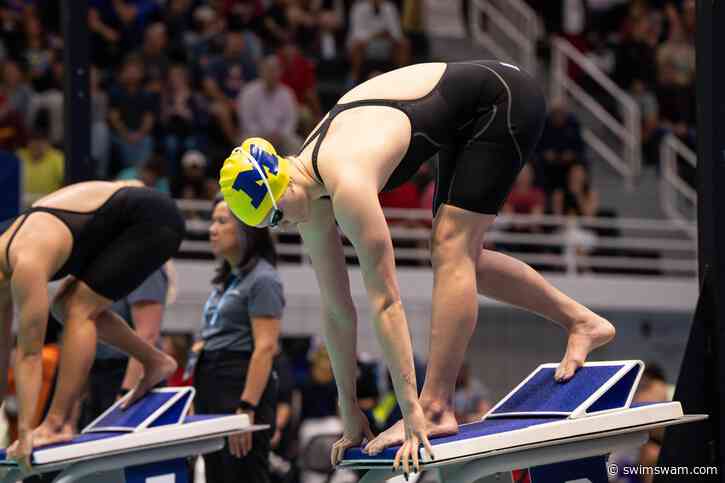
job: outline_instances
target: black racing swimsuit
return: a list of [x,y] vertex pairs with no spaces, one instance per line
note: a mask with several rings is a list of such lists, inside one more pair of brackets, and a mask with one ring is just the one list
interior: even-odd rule
[[8,242],[5,253],[8,269],[11,270],[9,256],[11,244],[27,219],[35,212],[49,213],[64,223],[71,232],[73,240],[72,250],[65,263],[52,277],[51,282],[72,274],[86,283],[99,294],[112,300],[118,300],[132,291],[176,253],[185,233],[185,223],[173,200],[160,192],[146,188],[132,187],[122,187],[98,208],[90,212],[82,212],[50,207],[32,207],[22,214],[22,220]]
[[300,153],[316,139],[312,155],[312,165],[318,180],[323,183],[317,164],[317,160],[321,144],[335,116],[346,110],[362,106],[389,106],[404,112],[410,120],[412,132],[408,150],[385,184],[383,191],[394,189],[412,177],[423,163],[435,155],[439,156],[434,205],[434,214],[442,202],[480,213],[496,214],[505,200],[519,171],[532,154],[543,129],[546,113],[545,99],[538,82],[513,65],[495,61],[448,62],[442,76],[430,93],[416,100],[367,99],[334,105],[327,117],[301,148]]

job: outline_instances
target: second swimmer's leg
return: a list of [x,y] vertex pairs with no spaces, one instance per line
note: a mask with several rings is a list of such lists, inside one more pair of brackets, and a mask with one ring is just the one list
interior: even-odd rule
[[111,305],[111,301],[97,294],[82,282],[75,280],[65,286],[54,303],[54,312],[64,323],[63,339],[60,358],[59,373],[51,405],[44,421],[34,432],[34,445],[38,446],[71,439],[75,430],[69,425],[74,405],[80,397],[87,376],[93,363],[97,338],[95,319],[99,313]]

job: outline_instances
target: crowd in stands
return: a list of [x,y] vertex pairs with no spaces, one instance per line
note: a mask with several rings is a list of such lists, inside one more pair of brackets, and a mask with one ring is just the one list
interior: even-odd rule
[[[213,180],[229,150],[246,136],[261,136],[270,140],[284,154],[294,153],[331,103],[348,88],[369,76],[370,71],[380,71],[411,63],[412,55],[408,32],[417,35],[418,0],[89,0],[90,71],[92,161],[99,179],[145,175],[156,180],[154,184],[180,198],[213,196],[213,191],[183,159],[194,159],[194,169],[203,168],[205,178]],[[44,171],[48,179],[38,184],[26,184],[26,191],[39,196],[59,187],[64,174],[62,169],[63,123],[63,37],[60,27],[60,4],[45,0],[10,0],[0,5],[0,149],[19,153],[27,172]],[[319,83],[332,79],[332,93],[319,88]],[[46,140],[44,149],[35,140]]]
[[[657,166],[659,160],[659,144],[665,134],[672,133],[692,148],[695,144],[695,43],[696,21],[694,0],[526,0],[542,16],[548,34],[565,37],[635,99],[642,112],[643,157],[646,163]],[[589,92],[606,105],[607,101],[593,84]],[[581,79],[586,86],[586,79]]]

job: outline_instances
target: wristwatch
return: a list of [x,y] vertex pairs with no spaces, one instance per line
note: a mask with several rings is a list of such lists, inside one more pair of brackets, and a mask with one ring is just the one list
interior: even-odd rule
[[246,411],[255,412],[257,408],[257,406],[245,400],[240,400],[239,403],[238,408],[242,411]]

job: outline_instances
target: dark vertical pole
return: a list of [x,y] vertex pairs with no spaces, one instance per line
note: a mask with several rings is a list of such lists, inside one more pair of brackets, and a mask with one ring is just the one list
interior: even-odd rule
[[[725,85],[725,67],[721,61],[722,47],[725,43],[725,4],[720,0],[697,0],[697,109],[699,268],[701,291],[687,347],[678,380],[675,398],[681,402],[686,413],[706,413],[711,417],[707,422],[668,427],[658,466],[718,466],[721,473],[725,468],[725,428],[721,414],[725,401],[725,356],[725,278],[725,192],[719,184],[725,177],[725,127],[722,122],[712,122],[725,116],[725,92],[713,87]],[[655,482],[674,481],[659,476]],[[722,481],[715,477],[712,481]]]
[[73,183],[92,179],[95,173],[90,154],[91,125],[90,118],[89,61],[89,33],[87,20],[88,12],[88,0],[60,0],[62,10],[62,25],[64,40],[64,148],[66,164],[66,183]]

